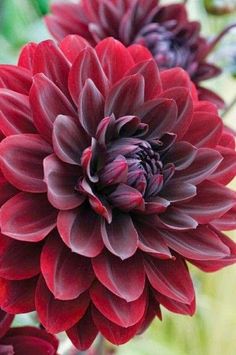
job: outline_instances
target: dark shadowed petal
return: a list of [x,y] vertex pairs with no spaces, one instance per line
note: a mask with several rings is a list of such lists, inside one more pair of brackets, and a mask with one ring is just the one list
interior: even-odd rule
[[209,181],[205,181],[198,186],[197,195],[189,202],[185,203],[181,203],[181,207],[179,207],[183,212],[193,217],[197,222],[201,224],[205,224],[222,216],[235,205],[236,199],[236,194],[229,189],[219,184]]
[[2,338],[8,330],[13,320],[14,316],[15,315],[13,315],[6,313],[2,310],[0,310],[0,338]]
[[28,96],[6,89],[0,89],[0,120],[1,130],[6,136],[14,134],[25,133],[32,133],[37,132],[32,121],[32,117],[30,109],[29,101]]
[[74,252],[81,255],[88,257],[94,257],[98,255],[101,251],[104,245],[102,239],[100,228],[100,217],[92,211],[89,206],[86,205],[79,208],[70,211],[60,212],[58,217],[57,226],[61,237],[68,247]]
[[11,280],[18,280],[30,278],[40,273],[40,264],[39,262],[42,245],[41,243],[34,243],[20,242],[7,237],[1,234],[0,237],[1,250],[0,251],[0,277],[2,277]]
[[94,83],[91,79],[87,79],[85,82],[83,87],[81,91],[78,103],[78,113],[80,122],[82,126],[89,135],[94,137],[99,123],[104,117],[104,100],[103,96]]
[[197,112],[193,114],[193,118],[190,126],[183,139],[189,142],[199,148],[202,147],[210,148],[214,148],[218,143],[222,133],[222,129],[223,125],[222,120],[216,115],[212,114],[208,112]]
[[71,300],[78,297],[89,288],[94,278],[94,274],[89,259],[71,252],[65,245],[58,234],[56,233],[48,238],[43,248],[41,256],[41,270],[48,287],[56,299],[63,300]]
[[32,79],[30,73],[28,70],[12,65],[2,65],[1,63],[0,68],[0,88],[6,88],[15,92],[27,95],[31,86],[32,82]]
[[83,150],[89,145],[89,141],[88,137],[86,133],[76,120],[72,117],[63,115],[58,115],[53,125],[53,133],[52,138],[54,151],[58,158],[67,163],[76,165],[80,164],[80,160]]
[[119,117],[132,114],[143,104],[144,100],[144,78],[140,74],[136,74],[123,78],[112,87],[107,96],[105,103],[105,116],[109,116],[113,113],[115,116]]
[[168,259],[172,258],[171,252],[170,251],[167,245],[163,239],[157,231],[149,225],[140,223],[135,223],[135,227],[137,230],[139,237],[139,249],[155,257],[162,259]]
[[0,307],[5,311],[12,314],[27,313],[33,311],[35,308],[35,303],[34,301],[36,284],[38,278],[34,277],[26,280],[16,280],[18,281],[12,280],[0,279],[0,287],[1,291],[0,296]]
[[[195,219],[194,219],[187,214],[189,213],[185,213],[178,208],[173,207],[169,207],[167,211],[159,215],[159,219],[161,223],[161,226],[168,229],[179,230],[183,230],[194,229],[196,228],[198,224]],[[192,199],[189,203],[191,204]]]
[[211,176],[210,175],[210,180],[216,182],[226,185],[235,177],[236,173],[236,153],[233,147],[233,149],[232,149],[220,146],[217,146],[217,149],[223,158],[223,159]]
[[113,38],[109,38],[103,41],[102,41],[97,45],[95,49],[102,66],[110,82],[113,84],[120,80],[124,75],[134,64],[132,57],[127,49],[123,44]]
[[197,229],[183,232],[175,232],[164,230],[161,231],[161,234],[169,247],[177,252],[184,257],[196,260],[215,260],[220,259],[226,257],[230,255],[230,251],[228,247],[221,241],[217,234],[206,226],[198,226]]
[[38,282],[36,290],[35,299],[35,304],[39,319],[42,324],[46,329],[50,333],[57,333],[66,330],[70,328],[83,317],[88,307],[89,303],[89,296],[85,293],[73,300],[66,301],[56,300],[53,295],[48,288],[42,276]]
[[32,42],[30,42],[23,46],[20,53],[18,62],[18,66],[29,70],[32,74],[33,70],[33,66],[35,51],[38,45],[39,44]]
[[194,299],[190,302],[192,303],[184,303],[176,301],[168,297],[167,297],[160,293],[156,291],[153,292],[153,293],[157,302],[158,302],[170,311],[179,314],[188,315],[192,316],[195,312],[196,308],[196,301],[194,296]]
[[106,318],[98,311],[94,308],[93,307],[92,314],[93,320],[97,328],[106,339],[112,343],[116,345],[120,345],[125,343],[127,342],[132,338],[133,338],[140,326],[140,322],[139,322],[133,326],[125,328],[118,325],[110,321]]
[[38,193],[42,192],[46,192],[47,188],[45,183],[43,180],[43,160],[47,155],[51,153],[52,149],[48,143],[39,135],[35,134],[20,134],[16,135],[10,136],[3,140],[0,145],[0,160],[2,172],[7,180],[18,189],[28,192],[34,192]]
[[53,124],[55,120],[59,114],[72,116],[75,115],[75,112],[72,105],[60,89],[48,78],[43,74],[41,73],[34,76],[34,81],[30,91],[30,97],[29,95],[32,110],[34,123],[41,135],[45,138],[50,142],[52,137]]
[[114,208],[115,207],[116,207],[123,211],[130,211],[134,209],[144,210],[144,200],[142,194],[137,190],[125,184],[122,183],[118,185],[118,187],[109,196],[109,200]]
[[[157,97],[162,91],[162,83],[160,77],[159,71],[156,63],[154,59],[148,59],[150,60],[140,62],[130,69],[126,75],[140,74],[144,77],[145,83],[145,101],[153,99]],[[150,83],[150,77],[152,80],[151,86]]]
[[128,170],[128,164],[126,159],[121,155],[114,160],[110,163],[109,163],[101,170],[99,180],[100,178],[100,182],[104,185],[110,185],[127,182]]
[[168,150],[164,157],[164,162],[167,163],[173,163],[176,171],[185,169],[192,163],[196,156],[197,152],[197,148],[195,147],[191,144],[187,142],[177,142]]
[[193,197],[197,194],[197,190],[195,186],[189,183],[183,182],[179,182],[172,181],[170,180],[160,192],[160,196],[171,202],[176,202],[180,201],[187,200]]
[[220,153],[215,150],[207,148],[200,148],[197,152],[195,158],[191,164],[185,169],[176,172],[174,176],[172,181],[176,183],[183,183],[184,181],[193,184],[198,184],[205,180],[206,178],[211,176],[211,175],[217,168],[220,164],[223,159]]
[[93,81],[97,88],[103,96],[105,94],[108,88],[108,80],[104,72],[94,49],[90,48],[85,48],[87,49],[82,50],[74,62],[70,71],[69,78],[69,87],[70,93],[76,105],[77,105],[79,101],[79,97],[83,87],[87,79],[89,78]]
[[106,223],[103,219],[101,228],[103,241],[107,249],[113,254],[117,256],[121,259],[124,260],[130,257],[134,254],[137,249],[138,243],[138,235],[131,218],[128,214],[115,214],[114,212],[111,224]]
[[[112,322],[118,325],[126,328],[134,325],[141,320],[144,314],[146,306],[146,292],[144,291],[140,297],[136,300],[132,302],[128,302],[118,297],[106,289],[105,287],[96,282],[90,290],[91,299],[96,308],[107,318]],[[103,301],[106,300],[106,302]]]
[[1,206],[8,200],[15,195],[18,191],[18,190],[9,183],[8,182],[3,175],[1,171],[0,174],[0,206]]
[[144,103],[139,109],[135,112],[137,116],[141,118],[142,122],[148,125],[149,129],[146,135],[149,138],[154,138],[161,137],[165,133],[170,131],[174,125],[176,121],[177,117],[177,108],[176,104],[174,100],[168,99],[154,99]]
[[133,301],[139,298],[143,292],[145,284],[145,276],[143,262],[140,254],[136,253],[135,255],[130,258],[125,260],[121,260],[109,253],[103,253],[98,256],[92,260],[93,269],[99,281],[107,288],[113,293],[119,297],[129,302]]
[[84,316],[71,328],[66,331],[67,334],[74,346],[81,351],[86,350],[91,346],[96,337],[98,333],[97,327],[95,325],[92,316],[91,312],[91,308],[88,308],[88,309]]
[[82,194],[75,190],[78,178],[81,173],[80,168],[76,166],[67,164],[60,161],[55,154],[52,154],[45,158],[43,163],[44,169],[44,179],[47,185],[47,191],[48,199],[53,206],[58,209],[62,210],[66,210],[76,208],[84,202],[85,198]]
[[235,219],[236,211],[236,206],[235,206],[228,211],[222,216],[212,221],[211,224],[212,225],[217,229],[221,231],[233,230],[236,229],[236,217]]
[[83,37],[76,35],[71,34],[71,35],[66,36],[60,43],[59,46],[62,51],[67,58],[71,63],[73,63],[81,51],[87,47],[89,47],[90,46],[88,42]]
[[179,257],[174,260],[166,260],[162,261],[158,259],[149,257],[144,260],[145,267],[146,273],[150,283],[155,290],[168,297],[176,301],[189,304],[191,303],[194,297],[194,291],[192,281],[189,274],[187,267],[184,261]]
[[19,193],[6,202],[2,207],[0,214],[1,229],[2,233],[12,238],[23,241],[37,242],[45,238],[56,225],[56,221],[57,211],[49,204],[45,195],[41,194]]
[[69,62],[55,42],[51,40],[47,40],[38,44],[38,45],[35,51],[33,66],[33,74],[42,73],[49,79],[57,85],[63,93],[69,97],[68,86],[68,77],[70,68],[70,64]]

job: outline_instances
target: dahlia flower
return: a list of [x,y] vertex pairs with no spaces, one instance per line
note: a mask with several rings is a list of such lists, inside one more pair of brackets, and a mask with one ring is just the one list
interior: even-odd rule
[[179,68],[159,72],[157,65],[148,50],[138,44],[127,48],[113,38],[104,39],[94,49],[81,37],[71,34],[58,45],[49,40],[37,44],[29,44],[23,49],[17,66],[0,65],[0,126],[4,139],[0,142],[1,180],[1,206],[0,217],[1,233],[0,269],[1,285],[0,306],[8,313],[21,313],[37,310],[40,321],[49,333],[65,331],[78,349],[88,349],[99,331],[113,344],[123,344],[146,328],[156,315],[161,318],[160,304],[173,312],[192,315],[195,310],[195,295],[186,260],[205,271],[215,271],[236,261],[236,244],[220,231],[235,228],[235,193],[225,186],[236,174],[235,142],[230,133],[226,132],[213,104],[198,100],[195,88],[186,72]]
[[215,39],[210,41],[200,35],[200,23],[196,21],[189,21],[185,4],[173,4],[165,6],[160,6],[157,0],[114,0],[110,1],[104,0],[79,0],[76,2],[70,2],[54,3],[51,8],[52,13],[45,18],[46,24],[52,35],[58,40],[62,40],[66,35],[73,34],[77,34],[83,36],[93,46],[106,37],[111,36],[119,40],[126,45],[137,43],[144,45],[150,50],[158,65],[161,70],[179,66],[185,69],[189,74],[198,87],[200,97],[205,100],[209,100],[215,103],[218,107],[223,108],[224,103],[220,97],[213,92],[205,88],[199,86],[199,82],[215,77],[221,73],[220,68],[207,61],[207,57],[221,38],[231,27],[228,28]]
[[28,326],[26,327],[10,328],[14,316],[6,313],[0,309],[0,355],[30,355],[34,354],[41,355],[56,355],[58,346],[58,341],[54,336],[49,334],[44,330],[33,327]]

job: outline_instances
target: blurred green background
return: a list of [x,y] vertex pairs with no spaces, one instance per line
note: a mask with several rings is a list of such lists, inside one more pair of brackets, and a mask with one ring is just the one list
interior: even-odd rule
[[[197,297],[197,312],[194,317],[178,316],[166,311],[163,312],[163,322],[155,321],[146,333],[118,349],[118,355],[227,355],[236,355],[236,266],[231,266],[215,274],[204,274],[192,267],[192,273],[195,285]],[[50,0],[0,0],[0,63],[16,63],[18,54],[22,45],[29,41],[39,41],[50,37],[44,25],[42,17],[49,11]],[[236,12],[227,13],[236,7],[236,0],[188,0],[187,2],[190,18],[201,21],[203,35],[214,36],[226,26],[236,21]],[[226,36],[212,55],[211,59],[218,63],[224,69],[224,73],[218,78],[208,81],[207,86],[212,88],[222,95],[228,106],[233,101],[236,95],[236,29]],[[226,123],[236,130],[236,104],[224,117]],[[21,325],[34,321],[34,315],[17,316],[14,324]],[[61,354],[69,354],[70,343],[64,339],[61,346]],[[181,1],[168,1],[162,0],[162,3],[177,2]],[[232,232],[231,236],[236,239],[236,232]],[[208,14],[210,12],[218,15]]]

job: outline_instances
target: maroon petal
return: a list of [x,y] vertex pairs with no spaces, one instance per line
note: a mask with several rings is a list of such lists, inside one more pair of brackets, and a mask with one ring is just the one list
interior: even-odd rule
[[103,241],[106,247],[110,252],[118,257],[123,260],[127,259],[133,255],[137,249],[138,243],[138,235],[131,218],[128,214],[116,214],[114,213],[111,224],[106,223],[103,219],[101,229]]
[[150,201],[149,202],[145,202],[145,214],[152,214],[161,213],[165,211],[170,204],[170,202],[163,198],[159,197],[152,197]]
[[177,105],[178,109],[178,115],[177,120],[172,131],[172,132],[176,134],[179,140],[183,137],[185,133],[188,129],[192,121],[193,115],[193,102],[190,93],[188,89],[181,87],[176,88],[168,89],[161,94],[161,97],[171,99],[175,101]]
[[49,333],[58,333],[62,331],[66,330],[70,328],[74,325],[82,318],[86,311],[88,307],[89,303],[89,296],[85,293],[79,297],[73,300],[62,301],[54,298],[52,294],[47,287],[45,282],[41,276],[38,282],[36,290],[35,301],[36,308],[40,321]]
[[140,322],[139,322],[133,326],[124,328],[110,321],[101,314],[100,312],[93,308],[93,310],[92,314],[93,320],[97,328],[105,338],[113,344],[118,345],[124,344],[134,337],[140,326]]
[[136,300],[140,297],[144,290],[145,282],[145,276],[142,258],[137,252],[135,255],[128,259],[122,260],[108,253],[103,253],[98,256],[92,260],[93,269],[99,281],[114,294],[128,302]]
[[124,75],[134,64],[132,57],[126,47],[121,43],[113,38],[109,38],[102,41],[97,45],[95,49],[97,53],[99,59],[106,75],[111,83],[114,84],[119,80],[124,77]]
[[236,229],[236,217],[235,219],[236,211],[236,206],[235,206],[232,208],[219,218],[215,219],[216,220],[211,221],[211,225],[212,225],[217,229],[221,231],[233,230]]
[[86,350],[91,346],[96,337],[98,333],[97,327],[95,325],[92,316],[90,307],[85,315],[81,318],[79,322],[74,325],[73,327],[66,331],[67,334],[74,346],[81,351]]
[[139,249],[155,257],[162,259],[168,259],[172,258],[171,252],[161,236],[160,235],[152,226],[139,223],[135,223],[135,226],[137,230],[139,237]]
[[185,213],[193,217],[197,222],[201,224],[205,224],[222,216],[235,205],[236,199],[236,194],[229,189],[219,184],[213,183],[215,182],[205,181],[198,186],[198,193],[191,201],[186,203],[182,203],[180,209]]
[[[47,40],[38,44],[37,48],[36,48],[34,56],[33,69],[33,74],[42,73],[51,81],[56,84],[59,89],[67,96],[69,97],[68,86],[68,77],[70,68],[70,64],[60,49],[55,43],[55,42],[51,40]],[[53,60],[49,60],[49,58],[53,58]]]
[[35,308],[34,298],[35,294],[35,290],[37,281],[37,277],[36,277],[25,280],[21,280],[13,281],[2,279],[0,279],[0,287],[1,291],[0,296],[0,307],[5,311],[9,313],[17,314],[22,313],[27,313],[33,311]]
[[71,34],[71,35],[66,36],[60,43],[60,48],[64,54],[71,63],[73,63],[81,51],[87,47],[90,47],[89,43],[83,37],[76,35]]
[[134,75],[125,77],[115,84],[111,89],[108,94],[106,98],[105,105],[105,116],[109,116],[113,113],[117,117],[133,114],[137,109],[139,107],[144,103],[144,79],[139,73]]
[[44,179],[47,185],[47,189],[48,199],[53,206],[58,209],[63,210],[69,210],[77,207],[83,203],[85,199],[85,197],[75,190],[78,178],[81,172],[79,167],[75,168],[74,165],[70,165],[62,162],[57,158],[55,154],[52,154],[45,158],[43,163],[44,167]]
[[216,115],[212,114],[208,112],[197,112],[193,114],[193,118],[190,126],[189,126],[188,130],[183,139],[189,142],[199,148],[201,147],[212,148],[216,146],[220,139],[222,133],[222,129],[223,125],[222,120]]
[[0,338],[2,338],[8,330],[9,329],[12,322],[14,318],[14,315],[9,314],[5,312],[2,310],[0,310]]
[[215,171],[220,164],[223,159],[221,155],[215,150],[207,148],[199,148],[195,158],[191,165],[186,168],[186,169],[176,172],[173,178],[173,183],[182,183],[185,181],[192,184],[198,184],[205,180]]
[[73,117],[62,115],[58,115],[53,125],[53,133],[52,138],[54,151],[58,158],[62,160],[63,162],[71,164],[76,165],[80,164],[80,160],[83,150],[89,145],[89,141],[87,135],[83,129]]
[[23,46],[20,53],[18,62],[18,66],[29,70],[32,74],[33,70],[33,65],[35,52],[38,45],[39,44],[32,42],[30,42]]
[[112,204],[113,207],[116,207],[123,211],[130,211],[134,209],[144,209],[144,200],[142,194],[137,190],[125,184],[122,183],[118,185],[118,187],[109,196],[109,200]]
[[[156,63],[154,59],[150,59],[145,61],[139,62],[133,67],[128,71],[127,75],[141,74],[144,78],[145,82],[145,101],[153,99],[157,97],[162,91],[162,83],[160,78],[160,74]],[[150,78],[152,78],[152,83],[150,86],[150,81],[149,83]]]
[[216,182],[226,185],[236,176],[236,153],[234,149],[224,148],[226,147],[217,146],[217,149],[223,158],[223,159],[216,169],[210,177],[210,180]]
[[197,260],[213,260],[220,259],[226,257],[230,255],[230,250],[220,239],[213,231],[206,226],[198,226],[197,230],[192,230],[185,232],[172,232],[164,230],[161,231],[161,234],[169,247],[177,252],[186,258]]
[[0,255],[0,277],[12,280],[18,280],[30,278],[40,273],[40,266],[39,261],[42,245],[39,243],[32,243],[22,242],[16,241],[3,235],[0,235],[0,242],[1,246]]
[[3,140],[0,145],[0,160],[2,172],[8,181],[18,189],[28,192],[34,192],[38,193],[47,191],[45,182],[43,180],[43,160],[52,150],[49,144],[37,134],[20,134],[18,135],[10,136]]
[[98,255],[102,250],[104,245],[102,239],[100,228],[100,217],[95,214],[88,206],[83,206],[78,209],[67,211],[60,212],[58,218],[57,225],[60,235],[67,246],[75,253],[88,257],[94,257]]
[[94,137],[99,123],[104,117],[104,99],[101,93],[98,89],[95,84],[91,79],[87,79],[85,82],[83,87],[81,91],[78,103],[78,109],[79,119],[82,126],[89,135]]
[[1,171],[0,173],[0,206],[1,206],[18,192],[19,191],[10,184],[8,182],[3,175]]
[[15,92],[27,95],[32,84],[32,79],[29,71],[23,68],[13,65],[0,65],[0,88],[6,88]]
[[175,124],[177,117],[177,113],[178,113],[176,104],[173,100],[169,99],[154,99],[146,102],[135,112],[137,116],[141,118],[142,122],[148,125],[149,127],[148,133],[145,135],[149,138],[154,138],[161,137],[164,133],[168,132],[172,129]]
[[53,124],[56,118],[59,114],[72,116],[76,114],[70,102],[59,88],[48,78],[43,74],[41,73],[34,76],[34,81],[30,91],[30,96],[29,96],[35,125],[42,136],[50,142],[52,138],[52,134]]
[[197,148],[187,142],[177,142],[171,147],[165,155],[164,158],[164,162],[167,163],[173,163],[176,171],[183,170],[185,169],[192,163],[196,156],[197,152]]
[[33,133],[36,131],[32,121],[31,113],[30,109],[28,96],[6,89],[0,89],[0,120],[1,130],[6,136],[15,134],[24,133]]
[[63,300],[71,300],[78,297],[89,288],[94,278],[94,274],[91,265],[90,260],[71,252],[65,245],[58,234],[55,234],[48,238],[43,248],[41,256],[41,270],[48,287],[56,299]]
[[193,197],[197,194],[197,190],[195,186],[189,183],[181,182],[179,184],[175,182],[169,181],[161,191],[160,196],[164,197],[167,200],[171,202],[176,202],[180,201],[187,200]]
[[189,303],[186,303],[178,302],[168,297],[167,297],[160,293],[156,291],[154,293],[155,298],[157,301],[158,302],[170,311],[175,313],[184,315],[188,315],[192,316],[195,312],[196,308],[196,304],[195,297],[194,298],[189,305]]
[[187,267],[184,261],[179,257],[174,260],[165,260],[163,261],[155,258],[148,257],[144,261],[146,273],[150,283],[155,290],[168,297],[178,302],[190,304],[194,297],[194,291],[192,281],[189,274]]
[[114,160],[110,163],[109,163],[101,170],[100,175],[100,180],[101,184],[105,185],[110,185],[127,182],[128,170],[128,164],[125,158],[121,155]]
[[[146,292],[143,292],[139,299],[132,302],[128,302],[118,297],[109,291],[103,286],[97,282],[90,290],[91,299],[96,308],[107,318],[112,322],[118,325],[126,328],[134,325],[141,320],[144,314],[146,307]],[[103,302],[105,298],[106,302]]]
[[78,56],[74,62],[70,71],[69,78],[69,82],[68,82],[70,93],[76,105],[77,105],[79,101],[79,97],[83,87],[87,79],[89,78],[93,81],[95,85],[102,95],[106,95],[105,94],[108,88],[108,80],[105,74],[101,65],[94,49],[90,48],[85,48]]
[[50,206],[44,194],[43,195],[39,194],[19,193],[6,202],[1,208],[0,217],[1,229],[2,233],[14,239],[22,241],[37,242],[45,238],[56,225],[56,221],[57,211]]
[[[169,207],[167,211],[159,215],[159,219],[161,223],[162,227],[169,229],[178,230],[183,230],[194,229],[196,228],[198,224],[195,219],[194,219],[186,213],[182,212],[179,208],[171,207]],[[190,202],[191,203],[192,199]]]

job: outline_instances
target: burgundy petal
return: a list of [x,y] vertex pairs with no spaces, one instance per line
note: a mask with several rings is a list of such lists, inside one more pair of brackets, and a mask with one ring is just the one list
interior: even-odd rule
[[75,165],[80,164],[80,160],[83,150],[89,145],[89,141],[86,133],[83,129],[73,117],[62,115],[58,115],[53,125],[53,133],[52,138],[54,151],[58,158],[67,163]]
[[34,243],[20,242],[7,237],[1,234],[0,237],[1,250],[0,251],[0,277],[2,277],[11,280],[16,280],[27,279],[39,274],[40,270],[40,264],[39,262],[42,245],[39,243]]
[[35,294],[35,289],[37,281],[37,277],[36,277],[25,280],[20,280],[14,281],[10,280],[0,279],[0,287],[1,291],[0,296],[0,307],[5,311],[9,313],[17,314],[22,313],[27,313],[33,311],[35,308],[34,298]]
[[114,212],[111,224],[106,223],[103,219],[101,229],[103,241],[106,247],[110,252],[118,257],[123,260],[127,259],[132,256],[136,252],[138,244],[138,235],[131,218],[128,214],[115,214]]
[[150,283],[155,290],[168,297],[176,301],[189,304],[191,303],[194,297],[194,291],[192,281],[189,274],[187,267],[184,261],[179,257],[174,260],[165,260],[163,261],[155,258],[147,257],[144,262],[146,273]]
[[96,337],[98,333],[97,327],[95,325],[92,316],[90,307],[85,314],[80,320],[78,323],[77,323],[71,328],[66,331],[67,334],[74,346],[81,351],[86,350],[91,346]]
[[108,80],[104,72],[94,49],[90,48],[86,48],[82,50],[74,62],[70,71],[69,78],[69,87],[70,93],[76,105],[77,105],[79,101],[79,97],[83,87],[87,79],[90,78],[94,83],[97,88],[103,96],[105,94],[108,88]]
[[0,88],[6,88],[15,92],[27,95],[31,86],[32,83],[32,79],[30,73],[26,69],[12,65],[2,65],[1,63],[0,68]]
[[187,142],[177,142],[168,150],[164,157],[164,162],[167,163],[173,163],[176,171],[183,170],[187,168],[192,163],[196,156],[197,152],[197,148]]
[[16,135],[10,136],[3,140],[0,145],[0,160],[2,172],[7,180],[18,189],[28,192],[34,192],[38,193],[47,191],[45,182],[43,180],[43,160],[52,150],[50,146],[40,135],[34,134],[20,134]]
[[81,255],[88,257],[94,257],[98,255],[102,250],[104,245],[102,239],[100,228],[100,217],[93,212],[89,207],[85,205],[79,208],[70,211],[66,211],[60,212],[58,218],[57,225],[60,235],[67,246],[74,252]]
[[179,182],[175,182],[169,181],[161,191],[160,196],[164,197],[167,200],[171,202],[176,202],[180,201],[187,200],[193,197],[197,194],[197,190],[195,186],[189,183],[183,182],[177,183]]
[[1,206],[8,200],[15,195],[15,194],[19,191],[15,188],[10,184],[8,182],[3,175],[1,171],[0,172],[0,206]]
[[110,163],[109,163],[101,170],[100,175],[100,182],[104,185],[110,185],[127,182],[128,170],[128,165],[126,159],[121,155],[114,160]]
[[118,185],[118,186],[109,196],[109,200],[112,204],[112,206],[116,207],[123,211],[130,211],[134,209],[139,209],[143,210],[144,208],[144,200],[142,194],[137,190],[125,184],[122,183]]
[[99,59],[106,75],[111,83],[113,84],[120,80],[124,75],[134,64],[132,57],[127,49],[123,44],[113,38],[109,38],[101,42],[97,45],[95,49],[97,53]]
[[236,220],[235,216],[236,212],[236,206],[234,206],[222,216],[212,221],[211,220],[211,225],[212,225],[217,229],[221,231],[233,230],[236,229]]
[[33,117],[35,125],[42,136],[50,142],[52,138],[52,134],[53,124],[56,118],[59,114],[72,116],[75,115],[75,112],[72,105],[60,89],[48,78],[43,74],[41,73],[34,76],[34,81],[30,91],[30,95],[29,96],[32,109]]
[[41,270],[48,287],[56,299],[63,300],[71,300],[78,297],[89,288],[94,278],[94,274],[91,265],[90,260],[84,257],[71,252],[65,245],[58,234],[56,233],[49,238],[48,238],[43,248],[41,256]]
[[0,214],[0,221],[2,233],[14,239],[22,241],[37,242],[45,238],[56,225],[56,221],[57,211],[50,206],[44,194],[39,194],[19,193],[10,199],[2,206]]
[[[109,291],[103,286],[97,282],[90,290],[91,299],[96,308],[107,318],[112,322],[118,325],[126,328],[134,325],[141,320],[144,314],[146,306],[146,291],[136,300],[132,302],[128,302],[118,297]],[[105,298],[106,302],[103,302]]]
[[125,260],[121,260],[111,254],[107,253],[103,253],[98,256],[92,260],[93,269],[99,281],[114,294],[128,302],[131,302],[138,299],[144,291],[145,281],[145,276],[142,258],[137,252],[135,255],[130,258]]
[[144,102],[144,78],[139,74],[129,76],[125,77],[116,83],[111,89],[108,94],[106,98],[105,105],[105,116],[109,116],[113,113],[117,117],[133,114]]
[[66,330],[70,328],[74,325],[82,318],[86,311],[88,307],[89,303],[89,296],[85,293],[79,297],[73,300],[62,301],[54,298],[52,294],[47,287],[45,282],[41,276],[38,282],[36,290],[35,300],[36,308],[40,321],[49,333],[57,333]]
[[14,316],[15,315],[12,315],[7,313],[2,310],[0,310],[0,338],[2,338],[8,330],[13,320]]
[[[198,224],[195,219],[194,219],[186,213],[185,213],[178,208],[173,207],[169,207],[167,211],[159,215],[159,219],[161,223],[162,227],[169,229],[178,230],[183,230],[194,229],[196,228]],[[192,199],[189,203],[191,204]]]
[[74,165],[70,165],[62,162],[57,158],[55,154],[52,154],[45,158],[43,163],[44,167],[44,179],[47,185],[47,189],[48,199],[53,206],[58,209],[63,210],[69,210],[77,207],[83,203],[85,199],[85,197],[75,190],[78,178],[81,174],[79,166],[77,169]]
[[155,299],[162,305],[170,311],[179,314],[188,315],[192,316],[195,312],[196,308],[196,304],[195,297],[194,298],[189,305],[189,303],[184,303],[176,301],[168,297],[167,297],[160,293],[156,291],[154,292],[155,298]]
[[215,260],[220,259],[226,257],[230,255],[230,250],[220,239],[213,231],[206,226],[198,226],[197,230],[192,230],[184,232],[172,232],[164,230],[161,231],[161,235],[169,247],[177,252],[186,258],[197,260]]
[[230,149],[225,147],[217,146],[217,149],[223,158],[223,159],[215,171],[211,174],[210,179],[212,181],[220,183],[224,185],[227,185],[236,175],[236,153],[234,149]]

